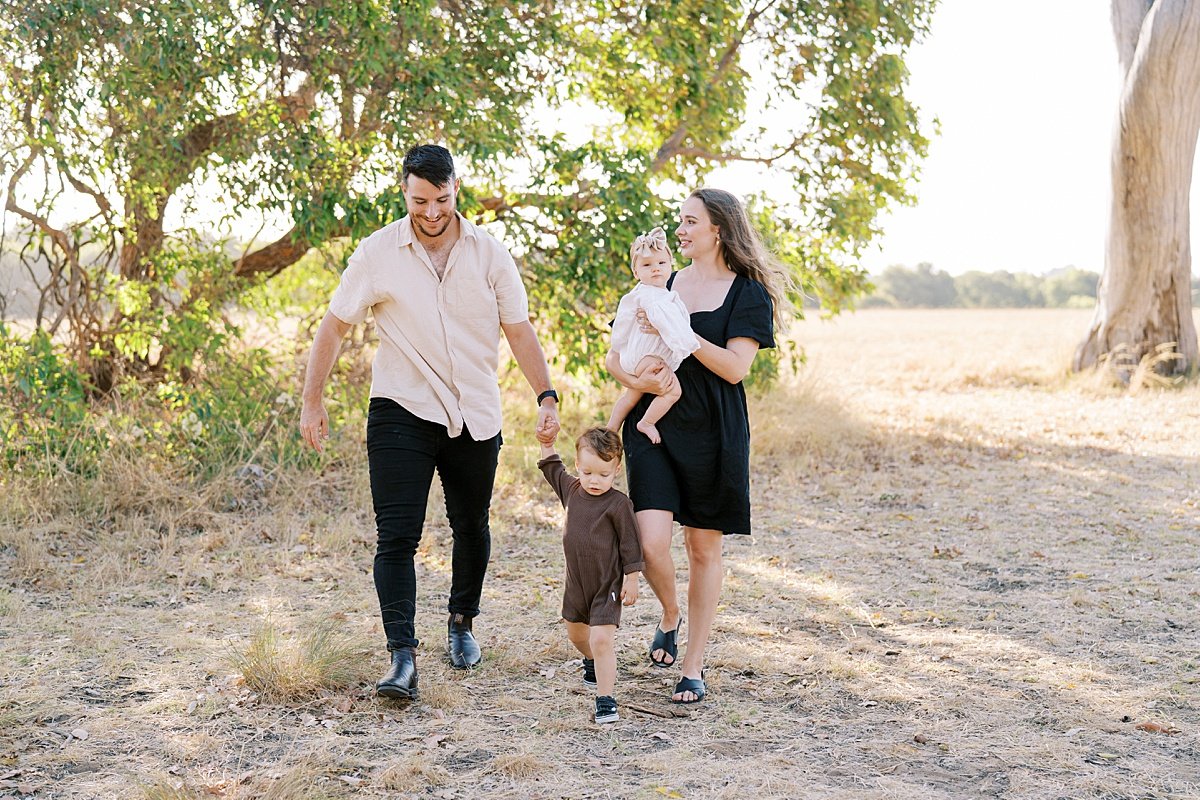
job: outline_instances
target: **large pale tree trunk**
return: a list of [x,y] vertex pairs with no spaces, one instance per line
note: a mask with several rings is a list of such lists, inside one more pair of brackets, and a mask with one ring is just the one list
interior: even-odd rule
[[1093,367],[1106,354],[1122,351],[1135,360],[1165,343],[1175,342],[1181,359],[1160,364],[1160,371],[1181,372],[1197,364],[1197,338],[1192,316],[1189,194],[1200,119],[1200,0],[1113,0],[1112,16],[1123,78],[1112,156],[1112,199],[1104,270],[1098,289],[1098,304],[1088,335],[1075,352],[1074,369]]

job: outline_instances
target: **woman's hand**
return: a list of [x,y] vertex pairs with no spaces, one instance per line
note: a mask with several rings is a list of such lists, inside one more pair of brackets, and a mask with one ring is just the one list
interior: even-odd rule
[[639,375],[631,376],[630,387],[636,390],[656,395],[664,395],[670,390],[676,379],[674,374],[665,363],[661,361],[654,366],[647,368]]
[[610,350],[606,358],[605,365],[612,376],[625,387],[638,391],[658,395],[664,394],[671,388],[675,381],[675,376],[665,363],[660,361],[656,366],[645,370],[639,375],[632,374],[624,370],[620,364],[620,353],[614,350]]

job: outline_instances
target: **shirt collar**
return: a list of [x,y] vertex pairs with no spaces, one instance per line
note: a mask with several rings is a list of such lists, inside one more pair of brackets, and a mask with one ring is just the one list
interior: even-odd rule
[[[413,226],[411,215],[407,214],[399,222],[397,229],[397,243],[400,248],[411,245],[414,239]],[[460,226],[460,238],[466,238],[477,239],[478,227],[467,220],[461,213],[456,211]]]

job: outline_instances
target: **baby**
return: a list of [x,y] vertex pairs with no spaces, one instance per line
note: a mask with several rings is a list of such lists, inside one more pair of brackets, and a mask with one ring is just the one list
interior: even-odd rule
[[[689,312],[677,294],[665,287],[672,271],[672,258],[663,229],[658,227],[646,234],[638,236],[630,250],[632,270],[639,283],[620,300],[612,330],[611,350],[619,354],[622,369],[639,377],[647,370],[664,363],[674,372],[683,360],[700,347],[700,343],[691,329]],[[655,444],[662,442],[656,424],[679,399],[682,394],[678,381],[673,381],[667,393],[655,397],[635,427]],[[644,392],[626,389],[615,404],[607,428],[616,431],[641,398]],[[643,332],[637,320],[638,309],[643,309],[650,324],[658,330],[656,334]]]
[[621,606],[635,603],[643,561],[631,499],[611,486],[621,465],[622,449],[620,437],[609,429],[594,427],[584,432],[576,442],[577,477],[568,473],[552,444],[542,443],[538,466],[566,509],[563,538],[566,573],[562,609],[569,639],[583,656],[585,685],[596,686],[595,722],[600,724],[618,721],[617,705],[613,696],[616,676],[615,633],[621,619]]

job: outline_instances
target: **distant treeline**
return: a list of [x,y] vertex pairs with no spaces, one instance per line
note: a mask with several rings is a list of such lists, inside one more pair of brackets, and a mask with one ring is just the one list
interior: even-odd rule
[[860,307],[934,308],[939,307],[995,308],[1050,307],[1057,308],[1090,308],[1094,305],[1099,274],[1071,267],[1053,271],[1044,275],[1003,271],[990,272],[972,271],[957,276],[935,269],[928,263],[922,263],[913,268],[896,265],[889,267],[879,276],[872,278],[876,290],[861,301]]
[[[1041,275],[1003,271],[989,272],[973,271],[957,276],[935,269],[928,263],[922,263],[913,268],[897,265],[886,268],[882,275],[871,277],[876,289],[859,303],[860,307],[926,308],[951,307],[980,308],[1090,308],[1094,306],[1099,274],[1073,267],[1060,269]],[[1192,277],[1193,306],[1200,306],[1200,278]]]

